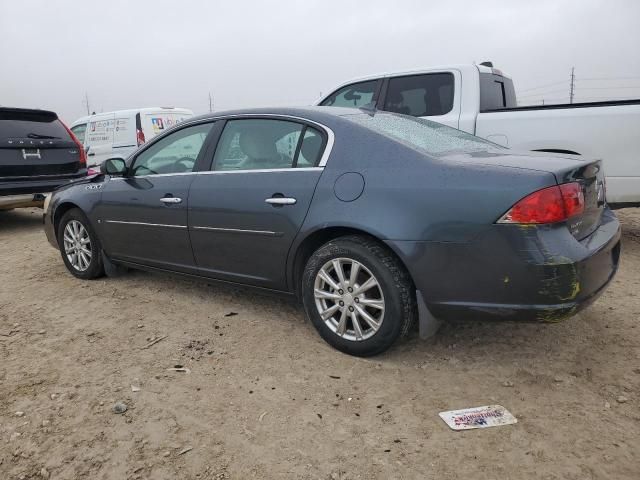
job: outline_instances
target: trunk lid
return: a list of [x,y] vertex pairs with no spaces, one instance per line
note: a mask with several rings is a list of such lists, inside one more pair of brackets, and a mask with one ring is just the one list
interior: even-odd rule
[[567,224],[573,236],[579,240],[585,238],[598,228],[605,206],[605,178],[601,160],[586,160],[580,156],[570,155],[559,155],[541,152],[533,152],[513,153],[509,150],[491,149],[490,150],[448,155],[446,159],[451,161],[472,162],[477,165],[481,164],[538,171],[553,174],[558,184],[573,182],[579,182],[584,196],[585,208],[582,214],[569,218]]
[[34,177],[49,176],[64,176],[77,174],[81,170],[79,149],[55,113],[46,111],[8,108],[0,108],[0,180],[4,181],[15,180],[23,180]]

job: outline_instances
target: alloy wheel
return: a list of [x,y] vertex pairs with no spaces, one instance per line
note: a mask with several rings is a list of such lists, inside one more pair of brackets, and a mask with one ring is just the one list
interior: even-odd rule
[[347,340],[360,341],[370,338],[379,330],[384,318],[385,308],[385,301],[381,286],[371,271],[358,261],[348,258],[335,258],[325,263],[316,275],[314,286],[315,305],[321,318],[329,328],[337,335]]
[[70,220],[65,227],[63,236],[64,246],[64,250],[68,260],[74,269],[83,272],[89,268],[92,257],[92,251],[89,233],[82,223],[76,220]]

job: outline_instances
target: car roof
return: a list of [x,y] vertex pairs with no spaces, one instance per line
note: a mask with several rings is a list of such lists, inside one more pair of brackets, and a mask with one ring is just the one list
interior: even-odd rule
[[262,116],[266,115],[271,116],[281,116],[296,117],[313,121],[317,121],[361,113],[364,113],[364,110],[357,108],[318,106],[306,106],[302,107],[269,107],[238,109],[208,113],[189,119],[190,122],[227,117],[242,116]]

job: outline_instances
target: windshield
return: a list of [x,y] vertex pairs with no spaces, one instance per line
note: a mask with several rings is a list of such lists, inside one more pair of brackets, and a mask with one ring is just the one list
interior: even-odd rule
[[454,152],[470,152],[485,151],[491,149],[502,149],[503,147],[464,132],[429,120],[396,114],[378,112],[373,115],[364,113],[360,114],[346,115],[344,117],[370,129],[402,142],[422,152],[432,155],[443,155]]

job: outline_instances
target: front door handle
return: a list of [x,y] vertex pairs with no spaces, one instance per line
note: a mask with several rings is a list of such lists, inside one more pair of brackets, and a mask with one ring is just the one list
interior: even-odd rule
[[178,204],[182,202],[182,199],[178,197],[164,197],[160,199],[161,202],[165,204]]
[[285,197],[273,197],[265,199],[265,202],[271,204],[275,206],[289,205],[293,205],[297,203],[297,201],[295,198]]

